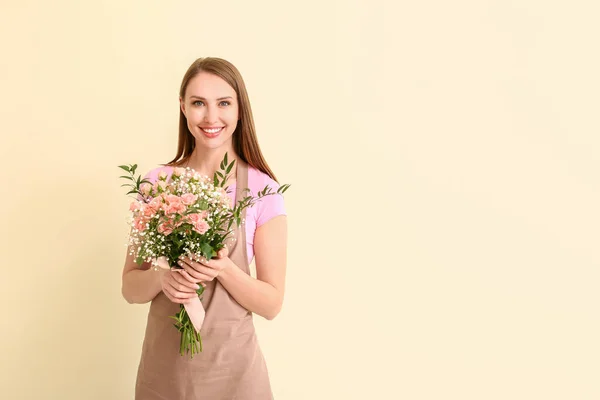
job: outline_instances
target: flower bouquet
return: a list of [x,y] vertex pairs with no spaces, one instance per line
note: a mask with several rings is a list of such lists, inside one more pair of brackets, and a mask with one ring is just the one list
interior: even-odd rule
[[[253,204],[264,196],[282,194],[289,188],[288,184],[282,185],[274,192],[268,185],[255,196],[249,195],[243,196],[233,205],[225,186],[235,162],[228,163],[226,153],[220,165],[220,170],[215,173],[212,179],[189,168],[174,168],[170,178],[165,171],[161,171],[155,184],[136,175],[137,164],[118,166],[129,174],[119,177],[131,181],[122,185],[132,187],[126,195],[137,194],[136,198],[130,205],[131,216],[129,222],[132,227],[128,242],[129,254],[134,256],[136,264],[151,263],[154,268],[182,268],[176,263],[180,256],[185,255],[197,261],[202,257],[208,260],[216,256],[219,250],[223,248],[232,230],[233,224],[240,225],[242,211]],[[180,352],[182,356],[188,352],[193,356],[202,350],[202,341],[200,331],[204,316],[204,310],[199,298],[195,298],[191,303],[180,305],[180,311],[172,317],[176,322],[174,326],[180,331]],[[197,295],[202,296],[204,288],[201,284]],[[246,187],[242,192],[250,192]]]

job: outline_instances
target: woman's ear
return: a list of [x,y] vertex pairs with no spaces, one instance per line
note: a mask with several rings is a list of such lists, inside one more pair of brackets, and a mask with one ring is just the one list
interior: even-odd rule
[[185,117],[187,118],[185,107],[185,104],[182,98],[180,96],[179,100],[180,104],[180,108]]

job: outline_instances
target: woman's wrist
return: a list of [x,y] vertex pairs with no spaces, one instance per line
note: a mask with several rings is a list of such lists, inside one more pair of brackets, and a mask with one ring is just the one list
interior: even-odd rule
[[233,273],[235,273],[234,269],[238,268],[236,264],[229,258],[227,258],[227,262],[225,263],[223,268],[221,270],[217,276],[217,279],[226,279]]

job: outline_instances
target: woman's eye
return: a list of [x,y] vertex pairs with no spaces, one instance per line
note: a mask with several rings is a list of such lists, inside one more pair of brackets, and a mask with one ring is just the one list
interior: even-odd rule
[[[199,100],[192,102],[192,105],[196,106],[200,106],[205,104],[201,101]],[[222,106],[227,106],[231,104],[229,101],[223,101],[219,103]]]

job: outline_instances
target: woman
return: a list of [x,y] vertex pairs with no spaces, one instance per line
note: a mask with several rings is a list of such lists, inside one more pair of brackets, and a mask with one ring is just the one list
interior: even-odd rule
[[[287,222],[282,195],[271,195],[262,198],[253,206],[244,210],[244,223],[236,229],[233,245],[219,252],[218,257],[202,264],[186,258],[179,263],[186,272],[176,272],[166,269],[153,270],[148,263],[139,268],[131,255],[127,256],[123,271],[122,294],[129,303],[151,303],[136,383],[136,400],[259,399],[273,399],[267,368],[256,336],[252,319],[253,312],[271,320],[279,313],[283,302],[286,264]],[[280,186],[263,157],[257,141],[250,104],[243,79],[237,69],[229,62],[216,58],[200,58],[193,63],[184,76],[180,91],[180,117],[178,152],[172,161],[149,172],[145,177],[154,183],[160,171],[170,174],[175,167],[189,167],[212,178],[226,152],[229,160],[236,159],[228,184],[232,200],[237,201],[243,189],[250,188],[254,195],[268,184],[275,191]],[[169,317],[177,312],[180,306],[194,298],[199,284],[206,286],[201,301],[207,313],[201,330],[203,351],[192,358],[179,354],[179,333]],[[255,258],[256,278],[250,276],[249,263]]]

